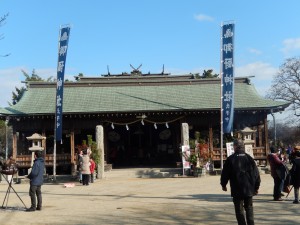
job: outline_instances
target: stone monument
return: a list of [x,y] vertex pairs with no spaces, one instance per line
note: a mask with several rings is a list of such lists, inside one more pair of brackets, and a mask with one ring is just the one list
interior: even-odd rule
[[252,128],[246,127],[241,131],[243,137],[242,137],[245,147],[245,152],[252,156],[252,158],[254,158],[253,149],[255,142],[253,139],[253,134],[257,131],[255,130],[250,129]]
[[[28,138],[26,139],[32,141],[32,147],[29,148],[29,151],[33,152],[30,154],[32,155],[31,158],[31,168],[32,166],[33,166],[34,156],[34,152],[39,151],[43,151],[44,149],[44,147],[42,145],[42,140],[44,140],[47,138],[37,133],[35,133],[31,136],[29,137],[25,137]],[[28,170],[28,174],[30,173],[31,169],[30,167],[30,169]]]

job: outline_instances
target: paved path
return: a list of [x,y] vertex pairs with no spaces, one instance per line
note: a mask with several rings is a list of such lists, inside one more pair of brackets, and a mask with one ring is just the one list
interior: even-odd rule
[[[43,211],[25,212],[21,202],[14,193],[9,194],[8,209],[0,209],[0,225],[11,224],[15,225],[40,224],[110,224],[133,224],[146,225],[151,224],[155,225],[160,224],[217,224],[236,224],[233,205],[229,192],[222,192],[219,184],[220,176],[207,176],[199,178],[161,178],[152,179],[130,178],[117,179],[112,177],[97,181],[89,186],[83,186],[78,183],[72,188],[64,188],[62,183],[54,184],[46,184],[42,186],[43,196]],[[269,224],[273,225],[292,224],[300,224],[300,205],[292,204],[293,192],[285,202],[272,202],[272,196],[273,180],[269,174],[261,175],[262,183],[259,195],[255,197],[254,206],[256,224]],[[30,202],[28,194],[29,184],[14,184],[15,189],[25,203],[29,208]],[[2,204],[8,185],[2,181],[0,185],[0,200]]]

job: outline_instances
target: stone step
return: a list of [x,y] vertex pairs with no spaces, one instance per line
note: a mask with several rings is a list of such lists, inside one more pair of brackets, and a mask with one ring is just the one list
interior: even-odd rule
[[112,170],[112,164],[105,164],[104,167],[104,171],[107,172]]
[[120,178],[124,177],[141,178],[158,178],[177,177],[182,175],[182,169],[178,168],[129,168],[125,168],[123,169],[113,169],[110,171],[105,173],[105,177],[108,178]]

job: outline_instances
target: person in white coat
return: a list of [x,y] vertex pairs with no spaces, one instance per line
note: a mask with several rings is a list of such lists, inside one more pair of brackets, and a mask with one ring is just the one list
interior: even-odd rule
[[85,185],[89,185],[89,178],[91,173],[90,170],[90,159],[88,154],[87,149],[84,149],[83,151],[83,155],[80,159],[80,169],[82,176],[82,184]]

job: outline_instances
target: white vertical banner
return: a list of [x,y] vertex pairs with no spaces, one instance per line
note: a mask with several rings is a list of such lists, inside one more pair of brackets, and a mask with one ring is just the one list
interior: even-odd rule
[[191,152],[190,154],[190,146],[188,145],[183,145],[181,149],[182,149],[182,157],[183,173],[184,176],[184,170],[186,169],[190,169],[191,166],[189,161],[187,161],[190,156]]
[[227,157],[228,157],[234,153],[234,151],[233,142],[228,142],[230,143],[226,143]]

